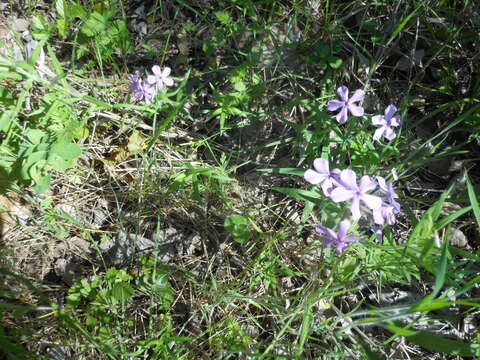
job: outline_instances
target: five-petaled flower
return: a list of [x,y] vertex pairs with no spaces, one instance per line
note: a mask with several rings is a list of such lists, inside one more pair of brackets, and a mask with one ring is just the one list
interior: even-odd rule
[[398,199],[398,196],[393,188],[392,184],[387,184],[385,179],[380,176],[376,176],[379,188],[384,195],[388,202],[388,203],[392,205],[397,212],[400,212],[401,210],[400,204],[394,199]]
[[341,86],[337,89],[337,93],[341,100],[331,100],[327,103],[327,107],[329,111],[335,111],[341,109],[339,113],[335,116],[338,123],[342,124],[346,122],[348,118],[348,111],[352,115],[358,117],[364,115],[364,110],[361,106],[353,104],[363,100],[365,93],[362,89],[357,89],[354,93],[350,98],[348,97],[349,91],[346,86]]
[[317,226],[314,230],[318,233],[324,235],[319,238],[324,241],[325,246],[336,245],[336,251],[339,252],[343,251],[348,245],[349,242],[353,242],[363,240],[360,237],[352,235],[347,235],[347,233],[350,228],[350,222],[346,219],[339,223],[338,232],[326,227],[322,226]]
[[378,127],[373,136],[373,140],[379,140],[382,135],[389,140],[395,139],[396,135],[392,127],[396,127],[400,125],[401,120],[400,115],[395,115],[397,109],[395,105],[391,104],[385,110],[384,115],[376,115],[372,117],[372,124]]
[[330,196],[331,192],[337,184],[336,181],[340,174],[340,170],[338,169],[329,170],[329,164],[327,160],[322,158],[316,158],[313,163],[314,170],[310,169],[306,170],[304,174],[304,179],[308,182],[312,184],[321,184],[322,189],[325,195],[326,196]]
[[332,190],[330,197],[335,202],[341,202],[349,200],[352,200],[351,207],[352,219],[357,220],[361,218],[360,208],[360,201],[363,201],[370,209],[375,210],[381,207],[382,201],[380,197],[366,193],[375,189],[377,185],[369,176],[363,176],[360,180],[359,186],[357,185],[355,172],[351,169],[341,170],[339,181],[339,186]]
[[156,91],[157,91],[161,90],[164,86],[164,85],[168,86],[172,86],[173,85],[173,81],[170,76],[171,70],[169,67],[166,67],[162,70],[159,65],[155,65],[152,67],[152,71],[154,75],[149,75],[147,78],[148,83],[153,86],[154,86]]
[[395,224],[396,220],[396,215],[401,213],[401,207],[399,203],[395,200],[398,196],[394,190],[392,184],[387,184],[383,177],[377,176],[377,180],[380,191],[382,192],[386,201],[382,203],[381,207],[373,210],[373,216],[375,223],[382,225],[386,223],[390,225]]
[[146,103],[151,103],[153,98],[155,94],[155,89],[149,85],[146,81],[141,79],[138,74],[129,74],[128,79],[133,82],[129,86],[130,90],[134,93],[134,97],[138,100],[144,99]]

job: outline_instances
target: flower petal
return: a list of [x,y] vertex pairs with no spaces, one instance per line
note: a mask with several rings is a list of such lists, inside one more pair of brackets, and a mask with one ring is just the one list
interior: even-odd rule
[[355,191],[359,190],[356,182],[356,174],[353,170],[349,169],[346,169],[340,172],[340,183],[347,188]]
[[379,226],[372,226],[371,230],[375,233],[377,242],[381,242],[383,237],[383,235],[382,228]]
[[345,103],[344,101],[336,100],[329,100],[327,104],[327,109],[330,111],[334,111],[345,105]]
[[349,91],[347,87],[345,86],[341,86],[337,89],[337,93],[342,100],[346,102],[347,100],[348,102],[348,95]]
[[360,198],[369,208],[373,210],[377,209],[381,207],[383,202],[381,198],[377,196],[369,194],[362,194]]
[[333,189],[330,194],[330,198],[335,202],[341,202],[349,200],[353,198],[355,194],[355,192],[349,189],[347,189],[343,187],[338,187],[334,189]]
[[350,103],[361,101],[363,100],[365,95],[365,91],[361,89],[357,89],[354,93],[349,100],[349,104]]
[[334,183],[333,185],[333,181],[331,178],[324,179],[326,180],[322,182],[321,187],[325,196],[330,197],[331,195],[331,193],[335,187]]
[[167,67],[165,67],[161,73],[161,77],[164,78],[168,77],[169,76],[171,72],[171,68]]
[[304,180],[314,185],[322,183],[326,178],[328,176],[324,174],[321,174],[311,169],[308,169],[304,174]]
[[378,126],[385,125],[386,123],[386,122],[383,115],[376,115],[372,117],[372,123],[373,125]]
[[360,106],[355,105],[350,103],[350,104],[347,105],[348,109],[352,115],[357,117],[365,115],[364,114],[364,108]]
[[396,116],[392,117],[390,121],[391,121],[391,126],[396,127],[400,125],[401,119],[400,115],[394,115]]
[[152,85],[156,83],[157,82],[157,78],[153,75],[149,75],[146,79],[146,80],[148,83],[148,84]]
[[388,190],[385,178],[381,177],[382,176],[378,176],[376,177],[378,185],[381,191],[385,194],[389,193],[388,192]]
[[165,84],[165,85],[170,86],[172,86],[174,82],[173,82],[172,78],[164,78],[163,81]]
[[385,138],[387,138],[389,140],[393,140],[396,136],[396,135],[393,129],[389,127],[386,127],[384,134]]
[[385,109],[385,118],[387,121],[391,119],[394,115],[397,110],[396,106],[392,104]]
[[343,251],[348,245],[344,243],[338,243],[336,249],[337,252],[339,253]]
[[338,238],[340,241],[344,241],[343,239],[346,237],[347,233],[350,228],[351,225],[349,221],[347,220],[342,220],[344,221],[340,222],[338,229]]
[[345,243],[352,242],[357,242],[362,240],[363,238],[358,237],[360,236],[351,235],[346,236],[342,241]]
[[348,117],[347,107],[343,107],[339,113],[337,114],[336,119],[338,123],[343,124],[347,121]]
[[383,127],[378,128],[375,132],[372,138],[374,141],[378,141],[382,136],[386,128],[386,126],[381,126]]
[[351,206],[350,209],[352,214],[352,218],[356,221],[360,219],[361,216],[359,200],[358,198],[354,197],[352,200]]
[[336,242],[336,240],[328,237],[320,237],[320,240],[322,240],[325,246],[330,246]]
[[319,225],[320,226],[315,227],[315,231],[320,234],[326,235],[326,237],[333,239],[335,242],[337,238],[337,234],[331,229],[327,227]]
[[372,211],[373,217],[375,223],[383,226],[385,222],[385,220],[383,216],[381,208],[379,208]]
[[322,174],[326,174],[329,175],[329,165],[328,160],[321,158],[316,158],[313,163],[313,166],[316,171]]
[[369,176],[365,175],[360,179],[359,186],[360,191],[363,193],[370,191],[376,188],[377,187],[377,183],[371,178]]
[[160,76],[161,76],[162,72],[160,66],[156,65],[155,64],[152,68],[152,71],[155,75]]

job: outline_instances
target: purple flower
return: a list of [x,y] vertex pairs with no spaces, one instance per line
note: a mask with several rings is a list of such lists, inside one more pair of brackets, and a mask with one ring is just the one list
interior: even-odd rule
[[348,97],[349,89],[345,86],[341,86],[337,89],[337,93],[341,100],[331,100],[327,103],[327,107],[329,111],[334,111],[341,108],[340,112],[336,115],[336,119],[338,123],[342,124],[346,122],[348,118],[348,111],[352,115],[358,117],[364,115],[364,109],[360,106],[353,104],[356,102],[362,101],[365,95],[364,91],[358,88],[350,98]]
[[396,105],[390,104],[385,110],[384,115],[376,115],[372,117],[372,121],[373,125],[379,127],[375,132],[373,139],[377,141],[381,138],[382,135],[389,140],[395,139],[396,135],[392,127],[396,127],[400,125],[400,115],[394,115],[397,110]]
[[389,225],[394,225],[396,221],[395,215],[399,212],[390,204],[384,202],[384,203],[381,204],[381,207],[372,211],[375,223],[383,226],[386,222]]
[[382,204],[382,200],[377,196],[366,193],[374,189],[375,189],[377,184],[368,176],[363,176],[360,180],[360,184],[357,186],[355,171],[348,169],[341,171],[339,181],[339,186],[332,191],[330,197],[335,202],[341,202],[349,200],[352,200],[351,207],[352,219],[357,220],[361,217],[360,208],[360,201],[362,201],[372,210],[380,208]]
[[399,212],[401,211],[401,207],[399,203],[395,200],[398,196],[394,190],[392,184],[387,184],[385,179],[383,177],[377,176],[377,180],[379,187],[381,191],[384,195],[390,205],[392,205],[395,210],[395,211]]
[[317,226],[315,229],[316,232],[326,236],[321,236],[320,239],[324,242],[325,246],[336,245],[336,251],[339,252],[343,251],[348,245],[349,242],[353,242],[363,240],[360,237],[352,235],[347,235],[347,233],[350,228],[350,222],[347,220],[343,220],[339,225],[338,229],[338,233],[329,228],[322,226]]
[[308,169],[304,174],[304,179],[308,182],[312,184],[321,184],[322,189],[325,195],[325,196],[329,196],[334,187],[337,185],[336,181],[340,173],[340,169],[334,169],[330,172],[328,161],[322,158],[316,158],[313,163],[314,170]]
[[149,85],[146,81],[141,79],[137,74],[129,74],[128,79],[133,82],[129,86],[130,90],[134,93],[134,97],[138,100],[144,99],[146,103],[151,103],[154,96],[156,92],[154,88]]
[[382,241],[383,235],[382,227],[375,225],[371,227],[371,229],[376,236],[376,241],[380,243]]
[[377,176],[377,180],[380,190],[383,194],[386,202],[382,203],[381,207],[373,210],[373,215],[375,223],[382,225],[387,224],[391,225],[395,224],[396,220],[395,215],[401,213],[401,207],[399,203],[395,200],[398,196],[394,190],[392,184],[387,184],[383,177]]
[[155,65],[152,67],[152,71],[154,75],[148,75],[147,80],[150,85],[154,85],[156,91],[157,91],[161,90],[164,86],[164,85],[168,86],[172,86],[173,85],[173,81],[169,76],[171,72],[171,70],[169,67],[165,67],[162,71],[160,67],[161,66]]

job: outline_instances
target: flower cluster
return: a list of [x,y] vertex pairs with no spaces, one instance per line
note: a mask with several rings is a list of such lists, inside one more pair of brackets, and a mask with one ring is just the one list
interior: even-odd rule
[[[382,228],[385,224],[392,225],[396,223],[396,215],[402,212],[400,205],[396,200],[398,196],[393,188],[392,184],[388,184],[384,178],[379,176],[375,179],[367,175],[362,176],[357,183],[357,173],[350,169],[341,170],[337,168],[330,170],[329,164],[326,159],[318,158],[313,161],[313,169],[308,169],[304,174],[304,179],[311,184],[320,185],[325,196],[337,203],[349,201],[351,216],[354,221],[358,221],[362,217],[361,204],[365,205],[365,208],[370,209],[373,221],[376,225],[373,228],[378,240],[382,235]],[[360,89],[355,90],[353,95],[349,96],[349,89],[345,86],[341,86],[336,90],[340,100],[335,99],[328,102],[327,107],[329,111],[339,111],[336,116],[337,123],[343,124],[347,122],[349,114],[358,117],[363,116],[365,112],[363,107],[359,103],[365,98],[365,92]],[[338,232],[320,225],[315,228],[316,232],[322,235],[321,238],[326,246],[335,245],[337,252],[341,252],[347,247],[348,243],[363,240],[357,236],[347,235],[350,228],[350,223],[347,219],[339,223]],[[396,115],[397,109],[395,105],[391,104],[385,110],[383,115],[376,115],[372,117],[372,124],[377,127],[372,140],[379,141],[382,136],[389,140],[395,139],[396,135],[393,128],[400,125],[400,116]]]
[[[343,124],[347,121],[349,112],[352,116],[360,117],[364,115],[364,107],[354,104],[363,101],[366,92],[358,88],[350,98],[347,86],[341,86],[336,90],[341,100],[330,100],[327,104],[328,111],[333,111],[340,110],[336,117],[338,123]],[[378,128],[373,136],[373,140],[379,141],[382,135],[389,140],[393,140],[396,136],[395,132],[393,128],[399,126],[401,119],[399,115],[395,115],[397,109],[395,105],[391,104],[385,110],[384,115],[376,115],[372,117],[372,124]]]
[[157,92],[161,90],[166,86],[173,86],[173,81],[170,76],[171,70],[169,67],[166,67],[162,70],[159,65],[154,65],[152,68],[153,75],[150,75],[143,79],[137,74],[128,74],[128,79],[132,82],[129,86],[130,90],[133,92],[134,96],[137,100],[143,100],[147,103],[151,103]]
[[[320,185],[325,196],[337,203],[350,201],[350,209],[353,220],[358,221],[362,215],[360,204],[362,203],[372,211],[372,216],[375,223],[382,226],[386,224],[393,225],[396,220],[396,215],[401,212],[400,204],[395,199],[399,198],[394,190],[392,184],[387,184],[385,179],[379,176],[374,179],[366,175],[362,176],[358,183],[356,173],[350,169],[341,170],[337,168],[330,170],[328,161],[321,158],[316,158],[313,163],[314,169],[308,169],[304,174],[304,178],[308,183]],[[359,237],[345,236],[351,224],[346,220],[340,223],[338,234],[332,230],[321,226],[316,227],[316,231],[327,236],[322,238],[327,246],[335,244],[338,251],[342,251],[347,245],[346,242],[359,241]],[[380,194],[371,194],[378,188]]]

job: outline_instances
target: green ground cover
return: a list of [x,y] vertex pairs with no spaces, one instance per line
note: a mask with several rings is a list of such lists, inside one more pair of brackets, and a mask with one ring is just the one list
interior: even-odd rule
[[480,358],[480,168],[480,9],[475,1],[433,0],[378,1],[128,0],[45,0],[0,1],[0,277],[0,359],[449,359]]

